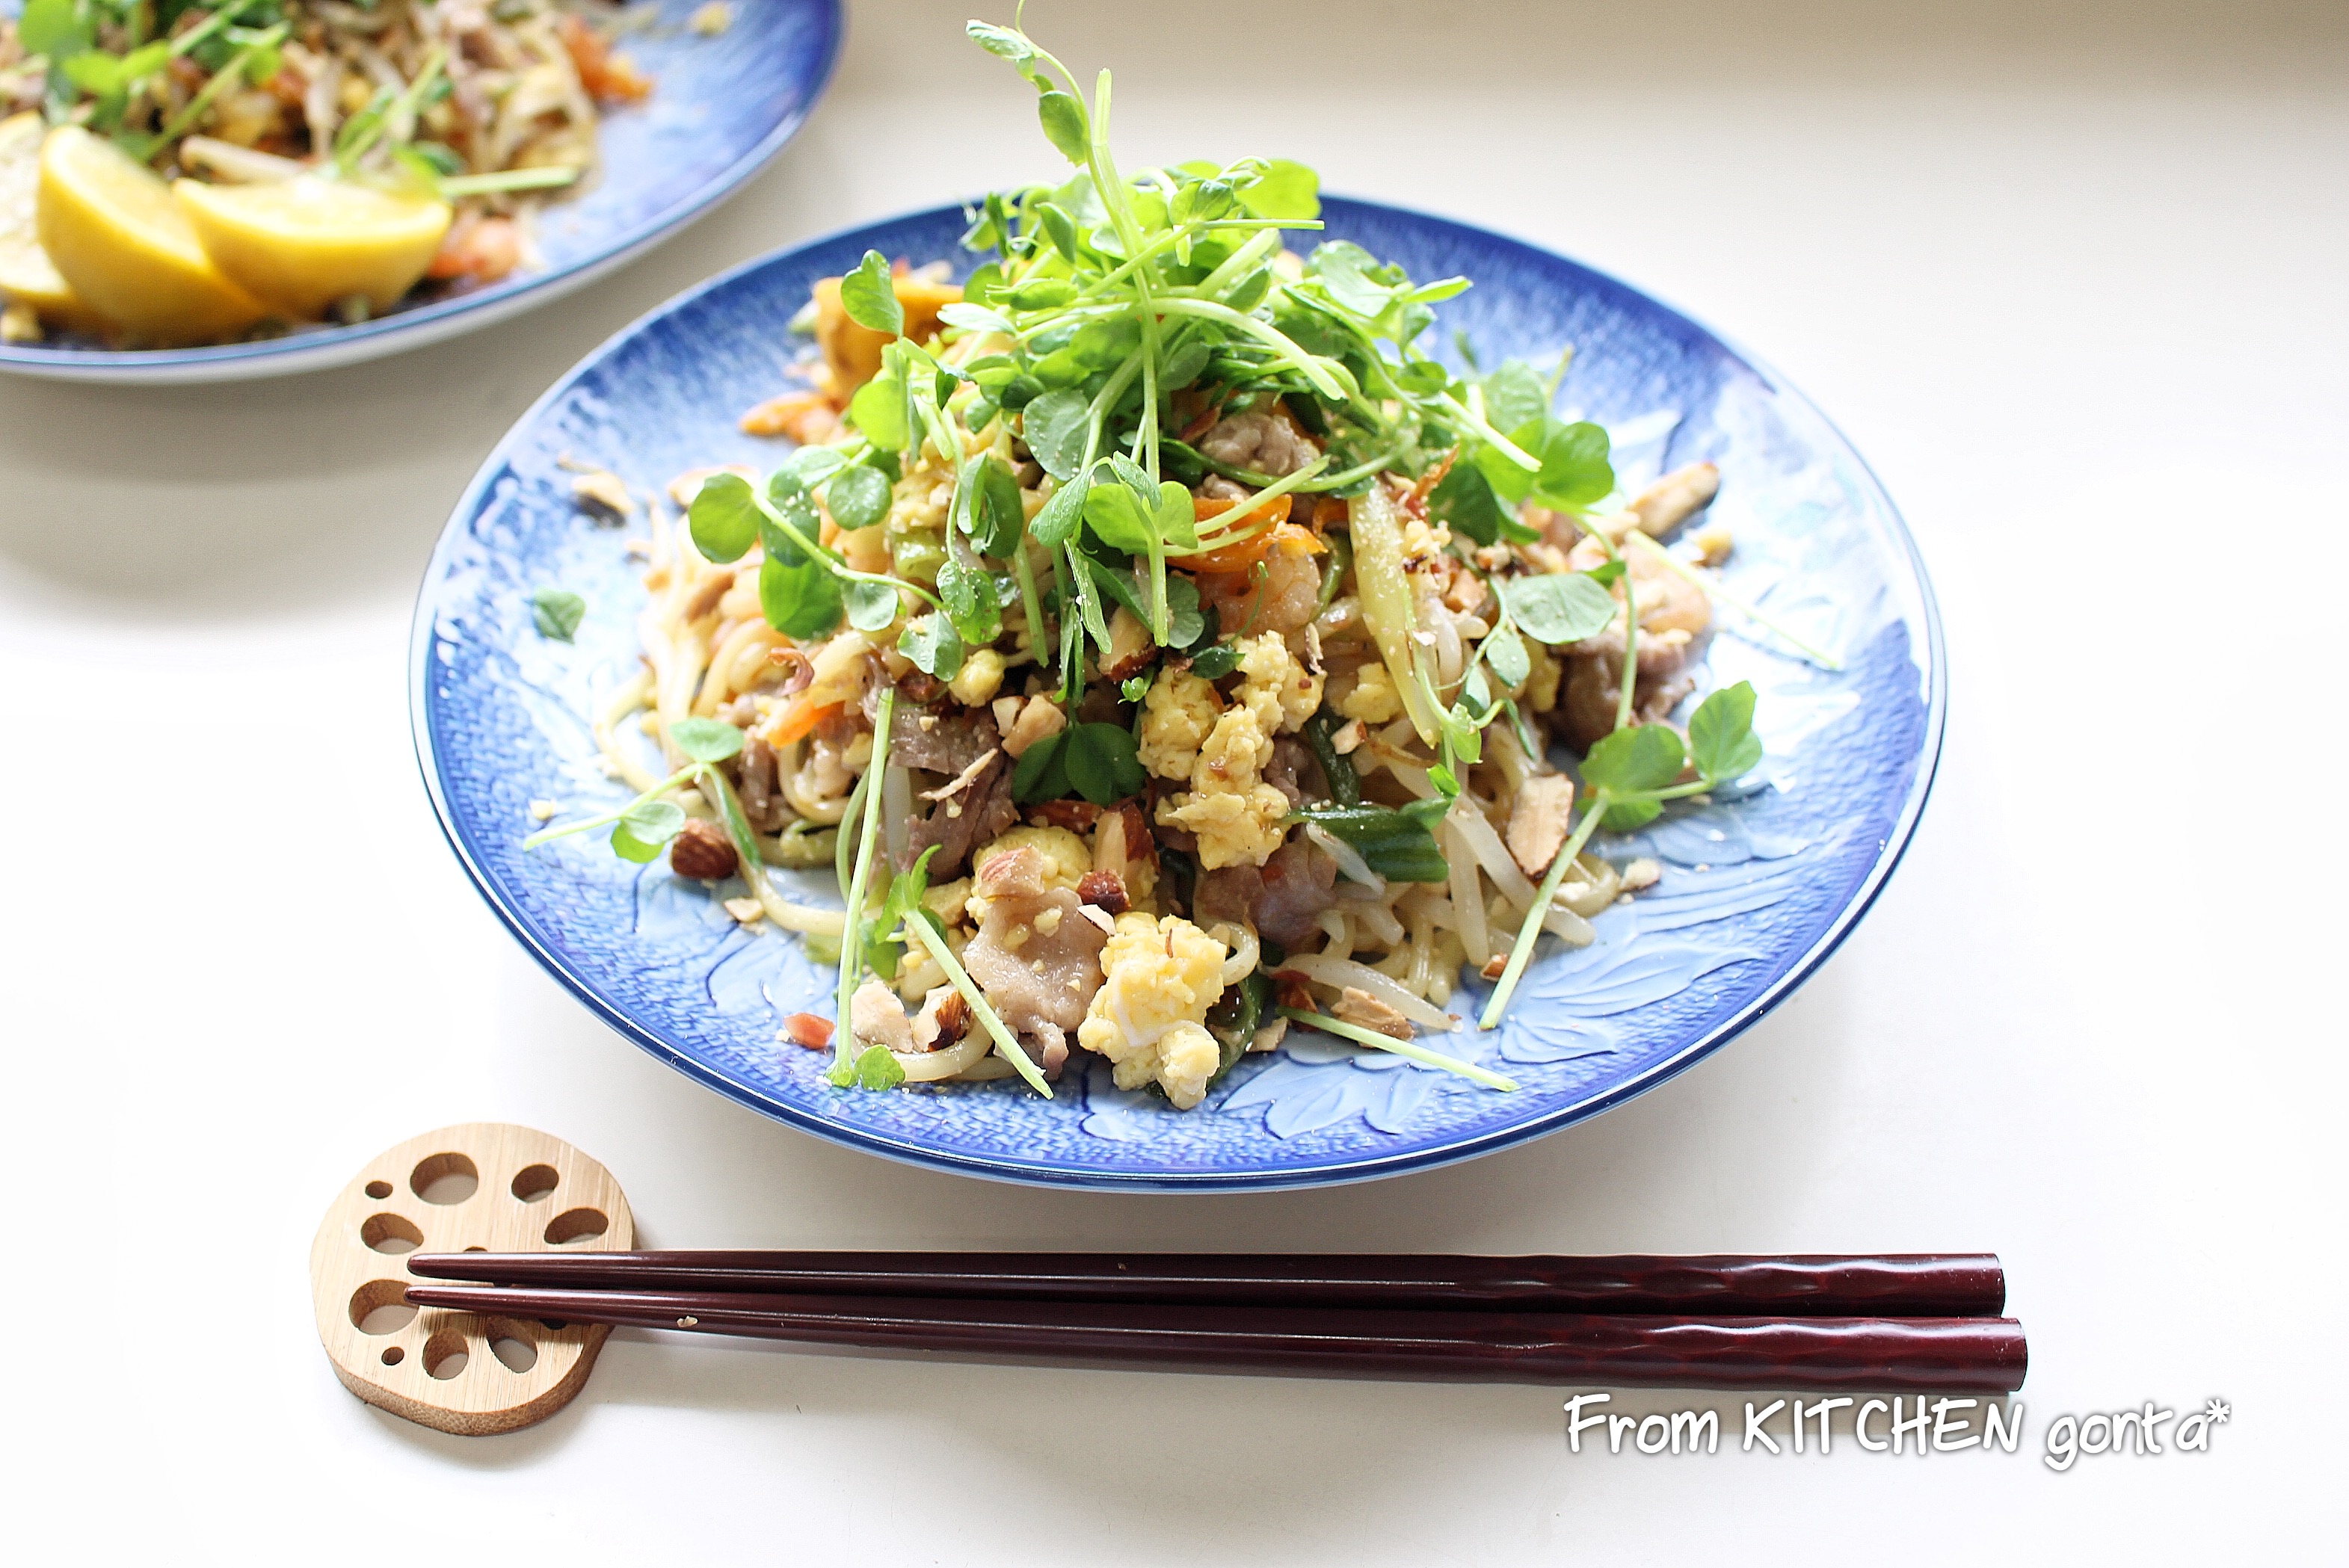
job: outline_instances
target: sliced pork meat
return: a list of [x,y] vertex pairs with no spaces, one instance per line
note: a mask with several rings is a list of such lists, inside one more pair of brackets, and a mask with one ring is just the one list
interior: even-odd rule
[[851,1027],[854,1037],[865,1046],[879,1045],[901,1053],[912,1050],[914,1043],[910,1022],[895,993],[877,976],[868,977],[851,997]]
[[[1620,637],[1591,640],[1568,656],[1558,705],[1552,716],[1570,745],[1584,751],[1614,730],[1619,709],[1622,650]],[[1649,638],[1641,636],[1633,704],[1633,723],[1662,722],[1694,688],[1694,675],[1682,673],[1693,661],[1685,648],[1658,647],[1651,660]],[[1591,653],[1582,650],[1609,641],[1612,648]]]
[[736,784],[745,815],[756,830],[771,835],[781,831],[790,819],[789,808],[777,791],[778,779],[775,754],[762,740],[752,738],[747,741],[737,762]]
[[964,965],[1003,1020],[1050,1075],[1056,1075],[1067,1057],[1069,1036],[1081,1022],[1103,978],[1099,957],[1107,938],[1099,926],[1080,914],[1077,892],[1048,884],[1049,863],[1038,850],[1024,844],[991,857],[978,873],[976,892],[988,902],[978,931],[961,954]]
[[890,759],[898,765],[934,771],[951,777],[961,774],[988,751],[1001,748],[1002,738],[991,713],[985,708],[965,709],[949,707],[925,708],[901,707],[895,710],[890,736]]
[[1232,415],[1219,420],[1197,441],[1197,449],[1214,461],[1273,479],[1284,477],[1310,463],[1319,451],[1285,409],[1276,407]]
[[1310,800],[1328,800],[1331,794],[1318,759],[1305,742],[1294,737],[1282,736],[1274,739],[1272,758],[1262,771],[1264,781],[1280,789],[1294,808]]
[[[1693,670],[1702,655],[1711,629],[1711,608],[1702,592],[1640,551],[1626,556],[1640,609],[1633,715],[1638,722],[1660,722],[1693,689]],[[1615,728],[1625,648],[1619,628],[1614,627],[1561,650],[1568,668],[1555,717],[1571,746],[1586,749]]]
[[1195,920],[1204,926],[1221,920],[1251,926],[1263,938],[1287,947],[1300,945],[1314,936],[1319,913],[1334,905],[1335,861],[1316,846],[1293,839],[1279,848],[1261,868],[1242,864],[1202,872],[1194,902]]
[[933,885],[962,875],[977,845],[992,841],[1018,821],[1020,814],[1011,791],[1012,763],[998,750],[959,789],[930,805],[927,813],[913,820],[900,869],[909,869],[927,847],[938,847],[926,873]]

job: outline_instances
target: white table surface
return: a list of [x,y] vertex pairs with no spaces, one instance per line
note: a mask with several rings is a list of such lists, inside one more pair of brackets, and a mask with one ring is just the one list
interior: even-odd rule
[[[506,936],[443,847],[410,754],[404,669],[410,601],[429,544],[479,459],[546,384],[612,330],[709,272],[799,238],[1052,166],[1009,72],[958,40],[959,5],[861,6],[835,88],[803,135],[728,208],[616,278],[524,320],[394,361],[286,382],[150,392],[0,383],[0,684],[16,694],[5,799],[5,1319],[8,1532],[47,1561],[791,1563],[1482,1563],[1743,1560],[2317,1561],[2343,1382],[2340,693],[2335,681],[2349,409],[2349,27],[2336,6],[1394,4],[1092,7],[1039,0],[1029,20],[1075,64],[1115,60],[1126,161],[1266,150],[1315,162],[1330,189],[1417,203],[1543,240],[1677,302],[1773,359],[1840,422],[1907,511],[1946,612],[1954,697],[1940,779],[1908,860],[1861,930],[1793,1002],[1713,1059],[1597,1122],[1470,1165],[1337,1191],[1230,1198],[1052,1194],[904,1169],[773,1125],[688,1082],[593,1021]],[[572,1139],[620,1176],[653,1244],[1521,1251],[1997,1249],[2033,1350],[2020,1453],[1746,1455],[1702,1457],[1569,1454],[1555,1391],[933,1365],[623,1333],[561,1417],[506,1439],[446,1438],[363,1407],[334,1381],[311,1330],[305,1255],[325,1202],[373,1151],[431,1126],[513,1119]],[[2058,1412],[2231,1402],[2208,1453],[2088,1460],[2057,1475],[2038,1456]]]

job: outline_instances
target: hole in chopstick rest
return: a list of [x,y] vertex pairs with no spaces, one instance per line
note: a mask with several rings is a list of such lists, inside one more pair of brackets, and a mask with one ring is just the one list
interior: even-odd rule
[[393,1344],[383,1350],[380,1357],[381,1363],[388,1367],[398,1366],[404,1360],[406,1353],[404,1347]]
[[544,1239],[549,1244],[559,1245],[604,1235],[609,1227],[609,1221],[602,1212],[589,1207],[566,1211],[549,1223],[544,1233]]
[[541,1325],[551,1331],[561,1332],[567,1328],[567,1324],[562,1320],[540,1319]]
[[378,1336],[392,1334],[407,1326],[416,1317],[418,1309],[405,1301],[405,1284],[394,1280],[374,1280],[359,1286],[349,1300],[350,1322],[363,1333]]
[[467,1367],[470,1358],[463,1335],[454,1330],[444,1329],[429,1338],[423,1352],[424,1365],[428,1375],[439,1380],[451,1379],[461,1374]]
[[422,1232],[413,1222],[397,1214],[386,1212],[374,1215],[362,1223],[360,1233],[362,1240],[372,1251],[398,1256],[415,1250],[423,1244]]
[[559,1181],[559,1174],[553,1166],[540,1163],[526,1167],[514,1177],[510,1189],[516,1199],[525,1202],[534,1202],[544,1199],[552,1194]]
[[447,1152],[428,1156],[416,1166],[410,1177],[410,1187],[419,1198],[440,1205],[459,1205],[473,1196],[479,1186],[479,1171],[473,1161],[463,1153]]
[[490,1349],[495,1359],[508,1370],[516,1374],[526,1374],[535,1366],[539,1353],[536,1346],[526,1339],[517,1336],[511,1328],[493,1326],[491,1330]]
[[394,1190],[390,1182],[380,1180],[375,1180],[367,1183],[364,1191],[369,1198],[378,1201],[390,1197]]

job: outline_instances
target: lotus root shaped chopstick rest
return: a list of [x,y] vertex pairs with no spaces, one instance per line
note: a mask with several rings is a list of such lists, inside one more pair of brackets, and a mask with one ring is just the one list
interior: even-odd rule
[[607,1326],[479,1316],[404,1305],[409,1252],[628,1250],[635,1244],[633,1220],[626,1197],[607,1170],[569,1144],[532,1129],[500,1123],[468,1123],[421,1135],[387,1150],[362,1167],[331,1204],[313,1242],[311,1274],[318,1333],[339,1379],[358,1398],[409,1420],[457,1435],[487,1435],[514,1430],[546,1418],[566,1405],[583,1386],[610,1330]]

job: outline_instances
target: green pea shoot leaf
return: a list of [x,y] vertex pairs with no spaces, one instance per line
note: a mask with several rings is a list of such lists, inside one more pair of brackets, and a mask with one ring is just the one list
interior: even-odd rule
[[737,474],[719,473],[706,480],[688,510],[689,532],[698,551],[710,562],[723,563],[739,560],[758,539],[763,516],[749,482]]
[[897,299],[887,260],[876,250],[867,250],[857,267],[842,279],[840,289],[842,306],[853,321],[870,329],[894,337],[904,332],[904,309]]
[[1692,714],[1689,727],[1690,757],[1700,774],[1709,781],[1731,781],[1752,770],[1763,759],[1763,742],[1750,729],[1756,696],[1749,682],[1742,681],[1712,693]]
[[573,642],[585,615],[585,601],[576,593],[552,587],[543,587],[534,593],[531,601],[535,629],[543,637],[566,643]]
[[1554,645],[1579,641],[1603,631],[1620,613],[1617,601],[1586,573],[1539,573],[1505,580],[1499,583],[1500,595],[1512,621],[1537,642]]
[[739,727],[720,720],[702,717],[688,717],[670,725],[668,738],[684,755],[697,762],[714,763],[731,758],[742,750],[747,737]]

